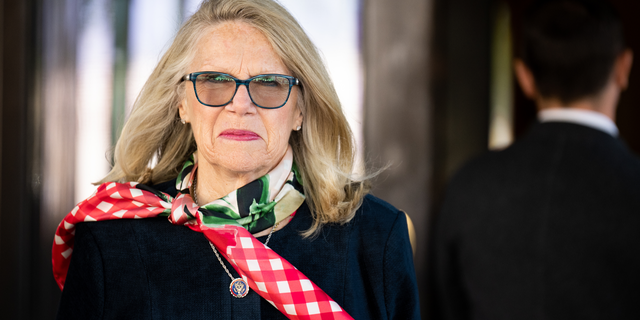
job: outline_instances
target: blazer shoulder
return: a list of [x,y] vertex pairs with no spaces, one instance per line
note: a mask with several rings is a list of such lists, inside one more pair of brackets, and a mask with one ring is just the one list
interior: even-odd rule
[[116,258],[122,256],[121,252],[128,252],[132,254],[140,254],[139,249],[141,243],[145,243],[151,241],[159,241],[167,237],[175,236],[176,233],[187,233],[188,228],[180,228],[171,224],[165,217],[158,217],[157,218],[137,219],[123,219],[91,222],[79,223],[76,228],[76,239],[86,238],[85,234],[90,234],[90,239],[92,239],[104,254],[112,254]]
[[403,212],[387,202],[375,196],[368,194],[364,198],[362,203],[360,207],[357,211],[356,216],[370,220],[374,221],[377,223],[392,223],[396,220],[399,215],[404,214]]
[[[104,236],[122,236],[132,232],[131,228],[144,228],[145,225],[156,224],[166,219],[156,218],[148,218],[146,219],[117,219],[101,221],[87,222],[79,223],[76,227],[76,231],[81,233],[90,232],[96,239],[100,239]],[[108,239],[112,242],[117,242],[120,237],[112,239]]]
[[111,243],[115,243],[123,241],[125,235],[130,233],[129,225],[131,221],[128,219],[124,220],[110,220],[104,221],[84,222],[76,225],[76,239],[82,238],[89,234],[97,243],[106,240]]
[[362,204],[349,224],[354,230],[360,230],[356,233],[361,233],[363,237],[367,241],[375,241],[371,238],[386,239],[394,233],[396,229],[400,230],[408,235],[408,228],[405,213],[394,206],[383,200],[372,195],[366,195]]

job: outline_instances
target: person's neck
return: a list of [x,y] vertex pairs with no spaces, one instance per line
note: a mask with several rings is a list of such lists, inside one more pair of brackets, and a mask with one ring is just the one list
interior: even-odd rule
[[197,194],[198,204],[202,205],[213,201],[219,199],[257,179],[266,174],[267,172],[260,172],[256,173],[250,172],[233,173],[218,166],[213,166],[203,161],[198,163],[198,167],[195,179],[197,179]]
[[[203,205],[223,197],[249,183],[263,176],[274,168],[269,169],[265,172],[249,173],[233,173],[218,166],[214,166],[210,164],[203,159],[199,159],[195,180],[197,178],[195,191],[197,194],[198,205]],[[273,230],[277,231],[285,227],[291,219],[291,216],[279,222]],[[254,234],[255,238],[268,235],[271,231],[270,228]]]
[[552,98],[538,97],[536,100],[536,104],[539,111],[549,109],[564,108],[588,110],[598,112],[606,116],[610,119],[615,122],[616,109],[619,96],[620,93],[614,85],[607,85],[598,95],[577,100],[568,104],[562,103],[558,98]]

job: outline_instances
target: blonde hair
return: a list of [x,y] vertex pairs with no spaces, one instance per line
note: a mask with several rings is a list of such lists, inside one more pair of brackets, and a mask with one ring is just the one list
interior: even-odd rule
[[[185,93],[179,79],[187,73],[196,51],[196,45],[206,29],[225,21],[243,21],[263,32],[287,68],[302,83],[297,105],[303,116],[302,130],[292,132],[289,140],[301,176],[307,203],[314,218],[313,226],[303,234],[309,236],[315,234],[327,223],[346,223],[352,219],[369,188],[368,179],[357,179],[352,176],[355,159],[355,148],[353,136],[340,105],[339,100],[329,76],[316,48],[290,13],[276,2],[271,0],[210,0],[202,3],[198,11],[182,26],[172,44],[146,82],[123,129],[114,151],[114,165],[111,171],[101,182],[114,181],[138,181],[144,183],[157,183],[174,179],[188,156],[197,149],[190,125],[181,125],[177,108]],[[157,164],[150,170],[149,163],[157,156]]]

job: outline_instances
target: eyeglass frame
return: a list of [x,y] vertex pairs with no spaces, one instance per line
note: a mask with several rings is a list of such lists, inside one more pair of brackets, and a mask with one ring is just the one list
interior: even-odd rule
[[[280,108],[286,104],[290,96],[291,90],[294,85],[301,85],[300,80],[292,76],[279,74],[260,74],[244,80],[239,79],[229,74],[215,71],[200,71],[188,74],[182,77],[180,82],[191,81],[193,85],[194,92],[198,101],[203,105],[210,107],[222,107],[227,105],[233,101],[240,85],[244,85],[247,89],[247,93],[251,99],[252,103],[258,107],[265,109],[276,109]],[[289,88],[287,96],[283,104],[276,107],[265,107],[256,103],[250,93],[249,85],[252,80],[264,76],[278,76],[283,77],[289,80]],[[226,103],[218,105],[213,105],[207,104],[201,101],[197,90],[195,81],[200,74],[218,74],[227,76],[234,80],[236,87],[232,96]]]

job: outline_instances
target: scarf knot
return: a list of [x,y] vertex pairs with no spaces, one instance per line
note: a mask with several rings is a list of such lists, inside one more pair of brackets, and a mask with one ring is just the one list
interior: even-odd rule
[[178,225],[183,225],[187,223],[191,220],[195,219],[198,213],[199,207],[193,200],[189,194],[179,194],[171,203],[171,213],[169,217],[169,221],[173,224]]

